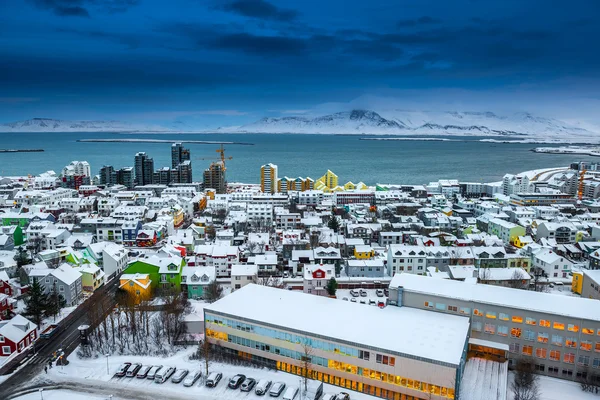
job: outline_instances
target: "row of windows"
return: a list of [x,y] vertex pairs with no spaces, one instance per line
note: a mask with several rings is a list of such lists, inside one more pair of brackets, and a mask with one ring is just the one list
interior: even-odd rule
[[[535,348],[535,353],[532,345],[526,345],[522,346],[518,343],[511,343],[509,346],[509,351],[513,353],[520,353],[526,356],[534,356],[537,358],[560,362],[561,360],[561,351],[557,350],[549,350],[545,348]],[[562,361],[569,364],[575,364],[576,355],[573,353],[567,352],[562,354]],[[586,355],[580,355],[577,359],[577,364],[586,367],[590,365],[590,356]],[[600,358],[594,358],[592,361],[592,368],[600,368]]]
[[[553,322],[549,320],[543,319],[538,320],[526,316],[524,320],[522,316],[515,315],[511,316],[504,313],[498,313],[491,311],[484,312],[478,309],[474,309],[472,313],[476,316],[483,317],[490,319],[497,319],[505,321],[510,321],[513,323],[521,323],[525,322],[525,324],[534,326],[539,325],[540,327],[551,328],[558,330],[565,330],[565,325],[564,323],[556,321]],[[576,333],[580,331],[580,326],[573,324],[566,324],[566,330],[568,331]],[[596,333],[600,336],[600,328],[596,332],[591,328],[582,328],[581,332],[588,335],[593,335]]]
[[[563,346],[573,348],[577,348],[577,337],[568,337],[564,338],[560,335],[552,334],[551,341],[548,333],[544,332],[535,332],[530,330],[526,330],[523,332],[521,328],[510,328],[510,336],[514,338],[522,338],[529,341],[536,341],[540,343],[550,343],[553,345],[561,347]],[[481,321],[476,321],[472,323],[472,330],[476,332],[481,332],[483,327],[483,331],[488,334],[496,334],[502,336],[508,336],[508,327],[501,325],[497,326],[493,324],[487,323],[483,326]],[[592,351],[592,341],[582,340],[579,344],[579,349],[586,351]],[[595,342],[593,351],[600,352],[600,342]]]

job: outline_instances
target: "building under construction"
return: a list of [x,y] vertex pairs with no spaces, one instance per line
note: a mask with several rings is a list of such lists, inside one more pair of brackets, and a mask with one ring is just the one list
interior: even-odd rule
[[[208,169],[203,172],[203,185],[204,189],[214,189],[217,194],[225,194],[227,190],[225,158],[224,149],[222,144],[220,148],[215,151],[220,153],[220,160],[218,161],[212,162]],[[226,159],[232,159],[230,157]]]

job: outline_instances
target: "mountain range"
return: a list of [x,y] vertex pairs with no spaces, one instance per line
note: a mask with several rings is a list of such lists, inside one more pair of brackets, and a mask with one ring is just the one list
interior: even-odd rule
[[[444,112],[395,110],[378,111],[355,109],[315,117],[307,116],[266,117],[249,124],[233,127],[223,127],[211,130],[196,130],[196,132],[238,133],[282,133],[391,135],[488,136],[504,136],[519,139],[532,138],[577,141],[600,141],[600,129],[567,122],[556,119],[537,116],[524,112],[502,115],[491,112],[452,111]],[[183,130],[175,124],[171,127],[125,123],[117,121],[70,121],[42,118],[35,118],[30,120],[0,124],[0,132],[120,132],[124,133],[161,132],[195,132],[189,129]]]

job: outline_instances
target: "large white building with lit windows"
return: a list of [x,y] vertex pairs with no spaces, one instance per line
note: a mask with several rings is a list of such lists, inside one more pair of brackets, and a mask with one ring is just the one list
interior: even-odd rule
[[462,316],[438,314],[406,307],[386,307],[382,309],[329,298],[250,284],[204,308],[205,331],[208,341],[237,356],[253,360],[269,367],[299,375],[304,375],[303,365],[308,353],[310,361],[309,376],[316,380],[387,399],[402,400],[431,399],[436,400],[453,399],[458,392],[466,360],[470,319]]

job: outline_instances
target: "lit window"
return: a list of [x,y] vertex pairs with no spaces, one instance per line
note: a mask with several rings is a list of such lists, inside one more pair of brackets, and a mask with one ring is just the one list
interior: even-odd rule
[[521,328],[512,328],[511,331],[511,337],[516,338],[520,338],[522,333]]
[[579,330],[579,326],[572,324],[568,324],[568,331],[574,332],[578,332]]
[[425,307],[433,308],[434,304],[431,302],[426,302],[424,303]]
[[580,345],[580,349],[586,351],[591,351],[592,345],[593,344],[589,341],[581,341]]
[[492,319],[496,319],[497,317],[496,313],[495,312],[491,312],[489,311],[487,312],[486,313],[486,318]]
[[484,328],[485,333],[491,334],[495,334],[495,332],[496,328],[494,324],[490,324],[486,323],[485,326],[485,330]]
[[522,350],[522,354],[525,355],[531,356],[533,353],[533,347],[531,346],[525,345]]
[[544,327],[545,327],[549,328],[551,325],[550,321],[548,320],[540,319],[539,324],[539,326]]
[[499,313],[499,319],[501,320],[508,321],[509,319],[509,315],[504,313]]
[[526,324],[531,325],[536,325],[536,320],[532,318],[528,317],[526,319]]
[[563,358],[563,362],[571,364],[574,364],[575,360],[575,354],[573,353],[565,353]]
[[582,328],[582,333],[589,335],[593,335],[594,334],[594,330],[592,329],[586,328]]
[[473,313],[474,315],[482,317],[483,316],[483,312],[477,309],[474,309]]
[[512,316],[512,322],[515,323],[522,323],[523,321],[522,317],[520,316]]
[[544,348],[536,348],[536,357],[545,359],[547,355],[547,350]]
[[600,352],[600,342],[596,342],[595,345],[595,349],[594,347],[595,352]]
[[566,344],[565,342],[566,347],[576,348],[577,346],[577,339],[572,337],[568,337],[566,340]]
[[559,330],[563,330],[565,329],[564,324],[565,323],[554,322],[553,324],[553,328]]
[[466,314],[466,315],[470,314],[470,308],[461,307],[460,310],[460,314]]
[[560,351],[555,350],[551,350],[550,353],[550,360],[555,361],[560,361]]
[[548,343],[548,334],[546,333],[538,332],[538,334],[537,341],[541,343]]

